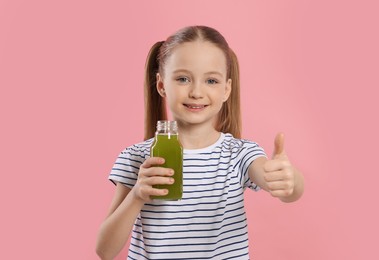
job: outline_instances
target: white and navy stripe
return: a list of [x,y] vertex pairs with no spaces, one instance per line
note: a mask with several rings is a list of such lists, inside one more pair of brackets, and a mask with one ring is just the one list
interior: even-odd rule
[[[193,150],[183,150],[183,198],[179,201],[167,201],[155,200],[145,205],[136,220],[133,230],[128,259],[249,259],[248,245],[247,222],[244,208],[243,193],[246,187],[256,190],[260,190],[258,186],[251,182],[248,175],[248,168],[255,159],[262,156],[266,156],[262,148],[257,144],[248,140],[236,139],[230,134],[221,134],[218,141],[213,145],[203,149]],[[150,146],[154,140],[150,139],[144,142],[128,147],[119,155],[109,176],[110,181],[122,183],[131,189],[136,182],[140,165],[150,156]]]

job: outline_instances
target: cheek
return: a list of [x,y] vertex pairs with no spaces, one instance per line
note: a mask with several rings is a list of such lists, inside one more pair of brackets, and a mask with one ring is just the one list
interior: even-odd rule
[[222,101],[223,103],[226,95],[225,89],[223,88],[221,88],[214,92],[213,96],[216,98],[214,99],[222,103]]
[[167,90],[166,91],[166,101],[170,106],[174,106],[176,104],[180,103],[181,98],[181,93],[178,91],[174,91],[171,89]]
[[166,88],[167,99],[168,97],[170,100],[174,100],[179,99],[185,96],[186,95],[185,90],[186,89],[182,86],[178,86],[168,85]]

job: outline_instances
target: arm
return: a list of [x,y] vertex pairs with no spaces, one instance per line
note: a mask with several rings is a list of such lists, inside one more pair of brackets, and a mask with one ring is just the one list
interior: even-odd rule
[[302,196],[304,189],[304,181],[302,173],[292,165],[284,151],[284,136],[280,133],[275,140],[275,148],[273,157],[270,161],[263,157],[257,158],[250,166],[248,171],[250,179],[261,188],[269,192],[274,197],[278,198],[284,202],[292,202],[297,200]]
[[100,227],[96,247],[96,251],[102,260],[112,259],[121,251],[128,239],[136,218],[145,203],[135,196],[135,192],[126,187],[122,183],[117,183],[116,190],[108,215]]
[[129,237],[135,221],[145,203],[150,201],[150,195],[161,196],[167,194],[167,190],[154,188],[151,186],[158,184],[172,184],[172,178],[167,177],[172,175],[171,169],[159,167],[154,167],[154,165],[164,164],[163,158],[151,157],[142,164],[139,171],[137,181],[135,185],[131,190],[120,183],[117,183],[116,190],[108,215],[100,227],[97,239],[96,251],[102,260],[112,259],[122,250]]

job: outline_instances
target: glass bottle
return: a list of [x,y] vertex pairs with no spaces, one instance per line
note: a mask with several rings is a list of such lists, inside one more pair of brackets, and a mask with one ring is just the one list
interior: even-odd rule
[[175,200],[179,200],[182,198],[183,188],[183,151],[178,135],[177,121],[164,121],[162,120],[157,122],[157,126],[155,135],[155,139],[151,147],[151,157],[161,157],[165,159],[165,163],[162,165],[158,165],[161,167],[170,168],[174,170],[174,175],[171,177],[175,180],[173,184],[167,185],[153,185],[154,188],[162,189],[166,189],[169,191],[167,195],[163,196],[152,196],[152,199]]

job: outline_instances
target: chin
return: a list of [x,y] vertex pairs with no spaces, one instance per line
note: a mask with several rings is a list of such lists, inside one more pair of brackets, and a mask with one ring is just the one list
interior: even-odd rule
[[181,117],[182,118],[177,118],[176,120],[183,123],[183,124],[192,125],[198,125],[209,124],[214,125],[214,120],[212,119],[199,118],[195,118]]

